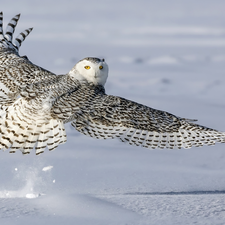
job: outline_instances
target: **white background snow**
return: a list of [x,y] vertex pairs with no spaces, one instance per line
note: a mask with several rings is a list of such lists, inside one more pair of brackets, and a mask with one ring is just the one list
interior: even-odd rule
[[[31,26],[35,28],[23,44],[20,51],[20,55],[27,55],[32,62],[58,74],[66,74],[78,60],[88,56],[104,57],[109,65],[110,71],[106,89],[108,94],[118,95],[182,117],[197,119],[199,124],[225,131],[225,2],[221,0],[140,0],[136,1],[80,0],[47,0],[43,1],[29,0],[12,1],[1,0],[1,9],[4,13],[4,27],[14,15],[21,13],[20,21],[16,30],[16,34]],[[19,152],[11,155],[7,152],[0,152],[0,224],[35,224],[130,225],[215,224],[225,224],[225,145],[219,144],[210,147],[194,148],[186,150],[151,150],[129,146],[114,140],[100,141],[81,135],[67,124],[68,142],[52,152],[47,152],[37,157],[34,153],[24,156]]]

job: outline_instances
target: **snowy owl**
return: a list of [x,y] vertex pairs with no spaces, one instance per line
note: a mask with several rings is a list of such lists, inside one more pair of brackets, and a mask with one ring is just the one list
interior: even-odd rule
[[34,147],[37,155],[44,152],[47,147],[51,150],[55,149],[59,145],[66,142],[66,132],[63,124],[70,122],[75,129],[81,133],[95,138],[104,139],[111,138],[120,140],[129,144],[149,148],[167,148],[171,149],[178,148],[189,148],[193,146],[213,145],[217,142],[225,142],[225,133],[221,132],[193,123],[193,121],[175,116],[167,112],[154,109],[120,97],[107,95],[104,88],[108,74],[108,67],[104,59],[89,57],[85,58],[77,63],[68,74],[62,75],[57,75],[34,64],[25,56],[19,56],[19,49],[21,44],[32,30],[32,28],[28,29],[21,33],[14,41],[12,40],[15,28],[19,19],[20,15],[17,15],[9,22],[4,35],[2,26],[3,14],[0,12],[0,149],[5,150],[10,148],[10,153],[14,153],[19,149],[24,154],[28,154]]

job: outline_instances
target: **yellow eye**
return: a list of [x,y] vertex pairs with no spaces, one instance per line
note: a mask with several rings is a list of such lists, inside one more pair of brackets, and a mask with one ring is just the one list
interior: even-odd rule
[[99,66],[100,71],[102,68],[103,70],[103,66]]
[[89,66],[85,66],[84,68],[88,70],[92,67]]

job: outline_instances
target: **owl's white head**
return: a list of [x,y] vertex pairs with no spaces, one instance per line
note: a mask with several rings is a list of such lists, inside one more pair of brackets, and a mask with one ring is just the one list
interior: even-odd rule
[[88,83],[92,83],[96,85],[105,85],[108,75],[108,66],[104,59],[95,58],[91,57],[87,57],[79,61],[72,69],[69,73],[69,75],[76,79],[80,81],[87,81]]

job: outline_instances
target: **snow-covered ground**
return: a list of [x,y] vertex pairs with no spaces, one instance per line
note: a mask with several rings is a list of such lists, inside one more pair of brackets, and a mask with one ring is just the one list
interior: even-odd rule
[[[109,64],[110,72],[106,88],[107,93],[124,97],[145,104],[154,108],[165,110],[181,117],[199,119],[198,123],[206,126],[225,131],[225,99],[225,4],[223,0],[157,0],[119,1],[98,0],[56,1],[50,0],[40,1],[32,0],[9,1],[2,0],[1,9],[4,13],[4,23],[8,22],[12,16],[22,13],[16,33],[30,27],[35,27],[20,49],[21,56],[25,54],[35,63],[58,74],[67,73],[77,61],[87,56],[104,57]],[[68,142],[52,152],[47,152],[37,157],[34,153],[24,156],[19,152],[11,155],[6,152],[0,152],[0,224],[46,224],[119,225],[180,224],[225,224],[225,145],[221,145],[183,150],[150,150],[129,146],[113,140],[102,141],[89,138],[80,134],[67,124]]]

